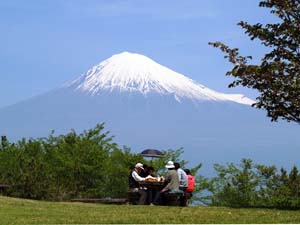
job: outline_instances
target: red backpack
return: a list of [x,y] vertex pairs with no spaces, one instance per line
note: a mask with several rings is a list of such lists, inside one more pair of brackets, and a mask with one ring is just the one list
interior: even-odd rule
[[194,176],[190,175],[186,175],[188,176],[188,186],[186,191],[189,192],[193,192],[194,190],[195,184],[195,180]]

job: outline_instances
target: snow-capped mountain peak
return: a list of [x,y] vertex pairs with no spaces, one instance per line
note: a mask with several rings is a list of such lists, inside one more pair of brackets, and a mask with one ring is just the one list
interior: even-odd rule
[[252,104],[254,101],[242,95],[236,94],[225,94],[214,91],[202,85],[183,75],[157,63],[146,56],[134,53],[125,52],[111,56],[99,64],[91,68],[87,73],[83,74],[75,80],[68,83],[64,86],[95,96],[100,94],[104,91],[134,92],[138,92],[144,95],[151,93],[157,93],[162,95],[167,94],[172,94],[176,100],[180,102],[183,99],[190,99],[196,101],[205,101],[209,100],[218,101],[231,101],[243,104]]

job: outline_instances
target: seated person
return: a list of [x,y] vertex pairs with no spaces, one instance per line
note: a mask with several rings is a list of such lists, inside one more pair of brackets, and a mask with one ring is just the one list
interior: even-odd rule
[[165,195],[170,192],[177,191],[179,191],[179,178],[174,165],[173,161],[169,161],[165,167],[169,170],[168,171],[165,181],[166,179],[167,184],[161,191],[157,193],[154,199],[153,204],[156,205],[160,205],[164,204],[164,195]]
[[174,163],[175,169],[177,172],[179,179],[179,189],[185,191],[187,189],[188,185],[188,177],[185,171],[181,168],[179,163],[177,162]]
[[195,187],[195,178],[191,173],[189,169],[184,169],[184,170],[186,173],[188,177],[188,186],[186,190],[186,197],[187,201],[186,204],[187,206],[190,198],[191,200],[192,195],[193,196],[192,192],[194,191]]
[[155,173],[154,172],[154,167],[151,166],[147,167],[146,173],[148,177],[150,175],[152,177],[156,177]]
[[154,173],[154,167],[150,166],[148,166],[144,164],[143,166],[144,170],[141,172],[140,176],[143,177],[151,177],[149,176],[153,177],[157,177],[156,176]]
[[142,163],[138,163],[134,166],[136,167],[131,171],[128,179],[129,183],[129,187],[130,191],[134,192],[138,192],[140,196],[138,203],[138,205],[145,205],[146,203],[147,197],[147,193],[146,189],[140,186],[139,181],[145,181],[146,178],[145,177],[141,177],[140,175],[142,171],[143,169],[144,171],[143,165]]
[[[186,190],[188,186],[188,177],[185,171],[181,168],[179,163],[177,162],[175,162],[174,165],[178,175],[179,179],[179,189],[183,191],[185,194],[186,192]],[[186,206],[186,198],[185,196],[181,196],[180,199],[180,206]]]
[[[154,167],[150,166],[148,166],[144,164],[144,169],[141,174],[141,177],[150,178],[154,178],[156,177],[154,173]],[[157,191],[153,188],[148,188],[147,191],[147,203],[150,204],[153,200],[155,196]]]
[[147,171],[148,171],[148,165],[144,164],[143,165],[143,169],[139,175],[142,177],[144,177],[144,178],[148,176],[149,175]]
[[186,173],[188,177],[188,186],[186,190],[186,192],[191,194],[194,190],[195,186],[195,179],[193,175],[191,173],[189,169],[184,169],[184,170]]

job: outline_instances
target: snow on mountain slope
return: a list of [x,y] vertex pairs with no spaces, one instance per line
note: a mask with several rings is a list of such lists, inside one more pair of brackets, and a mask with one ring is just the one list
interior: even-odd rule
[[83,92],[93,96],[99,95],[103,91],[138,92],[146,95],[149,93],[157,93],[161,95],[168,94],[172,94],[178,103],[185,98],[196,101],[207,101],[211,100],[216,101],[229,101],[249,105],[254,103],[254,101],[242,95],[236,94],[225,94],[217,92],[206,87],[181,74],[171,70],[166,67],[159,64],[147,57],[136,53],[123,52],[119,54],[114,55],[106,60],[95,66],[86,73],[74,80],[64,85],[64,87],[75,89],[77,91]]

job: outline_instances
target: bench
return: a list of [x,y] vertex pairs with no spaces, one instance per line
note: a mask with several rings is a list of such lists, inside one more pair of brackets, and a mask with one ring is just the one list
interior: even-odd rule
[[180,200],[183,196],[184,198],[184,193],[182,192],[169,192],[165,194],[165,201],[166,205],[171,206],[180,206]]
[[188,206],[190,200],[192,196],[192,193],[185,192],[187,193],[181,192],[170,192],[165,195],[166,205],[175,206]]
[[127,199],[125,198],[81,198],[79,199],[71,199],[72,202],[78,202],[89,203],[93,203],[110,204],[117,204],[121,205],[123,204],[127,204]]
[[127,194],[128,203],[132,205],[137,205],[140,197],[140,194],[138,192],[128,191]]

